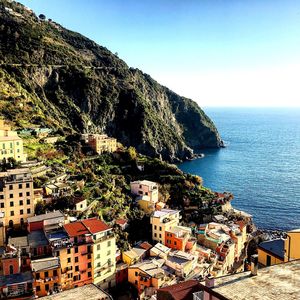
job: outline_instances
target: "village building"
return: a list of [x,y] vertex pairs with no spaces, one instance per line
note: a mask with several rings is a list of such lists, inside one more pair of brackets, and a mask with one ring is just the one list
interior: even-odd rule
[[3,220],[6,226],[12,227],[15,225],[22,225],[26,223],[28,218],[34,215],[34,202],[33,181],[30,170],[26,168],[21,169],[14,169],[3,172],[0,173],[0,212],[4,212],[4,216]]
[[139,206],[146,214],[150,214],[151,213],[155,210],[156,204],[157,202],[158,204],[158,185],[157,183],[146,180],[143,180],[139,181],[135,181],[130,183],[131,189],[131,193],[136,196],[136,200]]
[[93,260],[92,258],[93,276],[93,283],[99,285],[101,288],[106,289],[115,286],[115,281],[116,261],[115,257],[116,253],[116,240],[111,227],[107,226],[105,223],[100,220],[96,219],[88,219],[80,221],[88,230],[92,234],[93,246],[92,252]]
[[33,281],[34,283],[33,277],[30,271],[27,271],[27,272],[9,275],[0,275],[0,298],[7,299],[32,299],[34,296],[33,285]]
[[300,259],[300,229],[290,230],[286,235],[286,238],[280,238],[263,242],[259,244],[258,249],[258,261],[261,266],[269,266],[282,263],[282,262],[286,262],[291,260]]
[[109,137],[105,134],[88,134],[83,136],[83,138],[86,142],[97,154],[101,154],[105,152],[115,152],[117,149],[117,141],[115,138]]
[[152,214],[150,218],[150,222],[152,225],[152,239],[161,243],[165,245],[165,232],[170,229],[174,227],[179,225],[180,218],[179,211],[177,210],[165,209],[163,209],[159,211],[156,211]]
[[61,270],[60,265],[59,258],[55,257],[50,257],[48,258],[44,258],[36,260],[32,260],[31,263],[32,271],[34,279],[35,294],[39,297],[45,296],[51,293],[55,293],[59,292],[61,288],[60,286],[61,278],[60,280],[61,274]]
[[171,284],[176,282],[175,277],[165,269],[163,267],[164,263],[163,259],[152,260],[146,260],[128,267],[128,281],[136,287],[139,295],[140,299],[144,299],[145,297],[149,297],[155,294],[157,289],[161,287],[166,284]]
[[4,159],[9,160],[7,159],[12,158],[18,161],[23,162],[21,161],[26,161],[26,154],[24,154],[23,149],[23,141],[18,135],[16,131],[12,131],[10,126],[6,124],[5,124],[4,120],[0,120],[0,162]]

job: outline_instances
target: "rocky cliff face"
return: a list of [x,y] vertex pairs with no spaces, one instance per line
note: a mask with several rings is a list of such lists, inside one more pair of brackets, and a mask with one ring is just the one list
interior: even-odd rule
[[194,101],[181,97],[160,84],[139,70],[130,68],[123,61],[106,49],[79,34],[65,29],[53,21],[42,21],[32,12],[20,4],[5,0],[1,0],[0,5],[0,113],[15,123],[15,126],[21,128],[36,124],[48,126],[63,133],[95,131],[104,132],[115,137],[125,145],[135,146],[139,152],[169,160],[184,159],[192,155],[193,150],[208,147],[221,147],[221,140],[215,126]]

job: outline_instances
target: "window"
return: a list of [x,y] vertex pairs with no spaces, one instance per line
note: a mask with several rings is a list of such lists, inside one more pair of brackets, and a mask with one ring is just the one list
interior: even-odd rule
[[97,245],[97,250],[100,250],[100,244]]
[[69,247],[67,250],[67,254],[71,254],[71,249]]
[[19,185],[18,183],[18,188],[21,189],[22,189],[23,186],[21,182]]
[[14,206],[14,202],[12,200],[10,203],[10,207],[13,207]]
[[41,289],[40,286],[36,286],[36,290],[38,293]]
[[30,208],[28,208],[27,211],[28,214],[32,213],[31,212]]
[[91,277],[92,275],[92,273],[90,272],[88,272],[88,277]]
[[162,227],[160,225],[159,230],[160,231],[162,231]]
[[163,235],[159,234],[159,238],[163,237],[161,236]]
[[27,205],[30,205],[30,199],[27,199]]
[[99,261],[97,264],[97,267],[100,267],[101,265]]
[[157,235],[158,234],[154,233],[154,237],[157,237]]
[[9,198],[13,198],[13,194],[11,194],[10,193]]
[[22,206],[23,204],[23,200],[19,200],[19,205]]
[[23,209],[20,210],[20,215],[23,215]]
[[78,257],[75,257],[75,263],[78,263]]
[[26,192],[26,196],[30,196],[30,192]]
[[40,278],[40,273],[36,273],[36,279],[39,280]]
[[1,208],[4,208],[4,203],[1,203]]
[[177,243],[178,242],[174,241],[174,245],[177,245]]
[[14,273],[13,265],[10,265],[9,268],[9,273],[12,274]]
[[10,216],[14,216],[14,211],[11,211],[10,214]]
[[57,270],[54,270],[53,272],[53,276],[57,276],[58,275]]
[[26,188],[29,188],[30,186],[30,184],[28,183],[26,183]]
[[75,247],[75,253],[78,253],[78,247]]
[[59,251],[56,251],[56,256],[59,257],[60,253]]
[[107,252],[107,256],[111,255],[111,251],[110,250]]
[[21,191],[19,194],[19,197],[23,197],[23,193]]
[[136,280],[135,279],[135,284],[138,285],[138,281]]
[[157,226],[155,225],[154,224],[154,229],[157,230]]
[[0,199],[4,199],[4,195],[0,195]]
[[49,277],[49,273],[50,272],[46,271],[44,273],[45,278],[48,278]]
[[13,185],[9,185],[9,190],[13,190]]
[[71,258],[68,258],[67,261],[69,263],[71,263]]
[[75,271],[79,271],[79,266],[75,266]]
[[111,245],[111,241],[108,241],[107,246],[110,247]]
[[135,276],[138,276],[138,272],[135,272]]
[[20,151],[20,149],[17,149],[17,153],[21,152]]
[[97,257],[95,258],[100,259],[100,254],[97,254]]
[[88,245],[87,248],[88,253],[91,253],[92,251],[91,245]]
[[92,266],[90,261],[87,266],[89,267],[87,268],[91,268]]
[[45,286],[45,290],[48,291],[49,291],[49,284],[46,284]]

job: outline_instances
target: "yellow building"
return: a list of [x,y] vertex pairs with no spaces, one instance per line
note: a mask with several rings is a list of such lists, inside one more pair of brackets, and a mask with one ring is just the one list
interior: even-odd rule
[[22,169],[14,169],[3,172],[0,173],[0,212],[4,212],[4,217],[3,219],[6,226],[12,226],[15,224],[22,224],[26,222],[28,217],[34,216],[34,200],[33,181],[32,176],[29,169],[24,168]]
[[296,230],[289,231],[287,234],[287,238],[285,241],[285,261],[295,260],[296,259],[300,259],[300,229],[294,229]]
[[134,264],[142,260],[146,255],[147,250],[138,247],[134,247],[129,250],[122,253],[122,258],[123,262],[127,264],[129,266]]
[[26,156],[23,152],[23,143],[22,139],[18,136],[16,131],[12,131],[10,127],[4,123],[4,120],[0,120],[0,162],[4,159],[13,158],[17,161],[24,161],[26,160]]
[[144,299],[144,295],[150,296],[156,293],[157,288],[158,289],[167,283],[169,284],[173,284],[172,280],[174,277],[162,268],[164,262],[163,258],[158,260],[148,260],[133,265],[128,268],[128,281],[136,287],[139,295],[139,299]]
[[116,240],[111,227],[109,227],[103,222],[97,219],[85,219],[87,220],[82,220],[82,222],[92,235],[93,241],[93,254],[92,267],[94,271],[93,274],[93,283],[99,285],[101,288],[106,289],[115,286],[116,258],[115,260],[116,252]]
[[[0,246],[4,246],[5,245],[6,237],[6,233],[4,219],[4,213],[2,212],[0,212]],[[1,266],[0,268],[1,270]]]
[[260,264],[264,266],[268,266],[290,261],[296,259],[300,259],[300,229],[298,229],[287,232],[287,239],[277,239],[260,243],[258,247],[258,260]]
[[162,209],[162,210],[154,212],[150,219],[150,223],[152,224],[152,239],[161,243],[165,246],[165,231],[167,231],[174,227],[179,225],[180,215],[179,216],[179,211],[175,210],[167,209]]
[[86,140],[89,145],[96,153],[101,154],[105,152],[115,152],[117,148],[117,140],[114,138],[108,137],[107,135],[103,134],[89,134]]

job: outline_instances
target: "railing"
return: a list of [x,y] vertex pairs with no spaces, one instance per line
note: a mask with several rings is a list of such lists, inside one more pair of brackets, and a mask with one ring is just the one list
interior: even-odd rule
[[114,234],[112,233],[110,234],[109,234],[98,239],[95,241],[99,242],[106,241],[104,240],[110,239],[114,237]]

